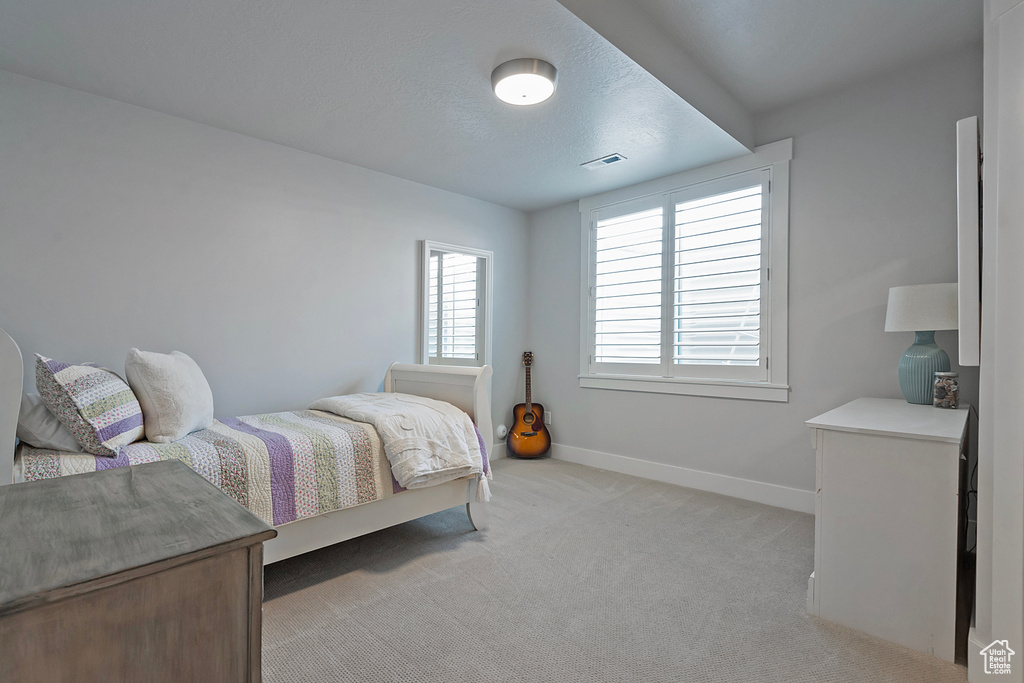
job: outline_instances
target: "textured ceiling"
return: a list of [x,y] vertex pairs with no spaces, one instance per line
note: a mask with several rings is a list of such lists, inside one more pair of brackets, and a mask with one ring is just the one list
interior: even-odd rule
[[[981,2],[966,0],[584,0],[452,0],[302,0],[164,0],[3,0],[0,4],[0,69],[83,90],[511,207],[532,210],[739,155],[747,150],[723,128],[748,145],[752,137],[751,111],[763,111],[895,66],[981,41]],[[559,67],[559,89],[549,102],[524,108],[501,104],[490,91],[489,74],[498,63],[524,55],[546,59]],[[578,164],[615,152],[624,154],[628,161],[593,172]]]
[[715,0],[618,0],[629,3],[659,24],[675,43],[699,63],[742,104],[753,112],[763,112],[877,75],[883,71],[981,43],[983,10],[981,0]]
[[[0,5],[0,68],[245,134],[515,208],[531,210],[741,154],[743,147],[553,0],[494,2],[439,0],[348,1],[142,2],[135,0],[4,0]],[[559,68],[559,89],[550,101],[534,107],[514,107],[497,101],[490,89],[490,72],[498,63],[524,55],[545,58]],[[593,172],[578,164],[615,152],[623,153],[629,161]]]

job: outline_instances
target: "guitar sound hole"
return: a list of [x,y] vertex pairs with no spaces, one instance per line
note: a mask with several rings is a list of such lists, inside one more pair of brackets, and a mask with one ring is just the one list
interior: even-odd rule
[[527,424],[531,424],[534,421],[535,417],[532,413],[526,413],[523,417],[523,422]]

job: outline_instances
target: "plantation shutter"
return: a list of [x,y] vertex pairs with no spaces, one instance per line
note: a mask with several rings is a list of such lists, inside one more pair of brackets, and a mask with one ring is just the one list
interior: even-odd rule
[[626,372],[634,374],[661,374],[662,361],[662,318],[664,215],[663,199],[657,198],[604,209],[595,213],[592,232],[593,282],[592,290],[593,336],[594,344],[591,366],[601,368],[601,372]]
[[671,374],[675,376],[762,379],[766,378],[767,360],[764,345],[765,306],[762,297],[768,271],[761,266],[765,245],[765,222],[768,194],[768,171],[756,171],[677,193],[671,198],[674,209],[674,253]]
[[461,360],[473,365],[479,358],[479,285],[481,281],[477,256],[472,255],[431,250],[429,260],[429,278],[428,353],[430,362]]

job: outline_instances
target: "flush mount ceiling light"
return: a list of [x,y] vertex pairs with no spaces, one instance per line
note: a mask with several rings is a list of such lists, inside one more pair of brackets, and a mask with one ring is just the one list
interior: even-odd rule
[[528,58],[520,58],[505,62],[494,69],[491,76],[493,90],[498,98],[504,102],[515,105],[530,105],[539,103],[549,98],[554,92],[557,80],[557,71],[555,67],[544,60]]

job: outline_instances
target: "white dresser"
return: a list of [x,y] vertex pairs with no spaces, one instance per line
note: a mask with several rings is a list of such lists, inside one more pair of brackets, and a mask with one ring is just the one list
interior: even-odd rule
[[907,403],[901,399],[861,398],[805,422],[812,431],[816,457],[815,560],[808,588],[807,606],[809,613],[953,662],[955,638],[961,456],[964,451],[968,421],[968,405],[952,411]]

